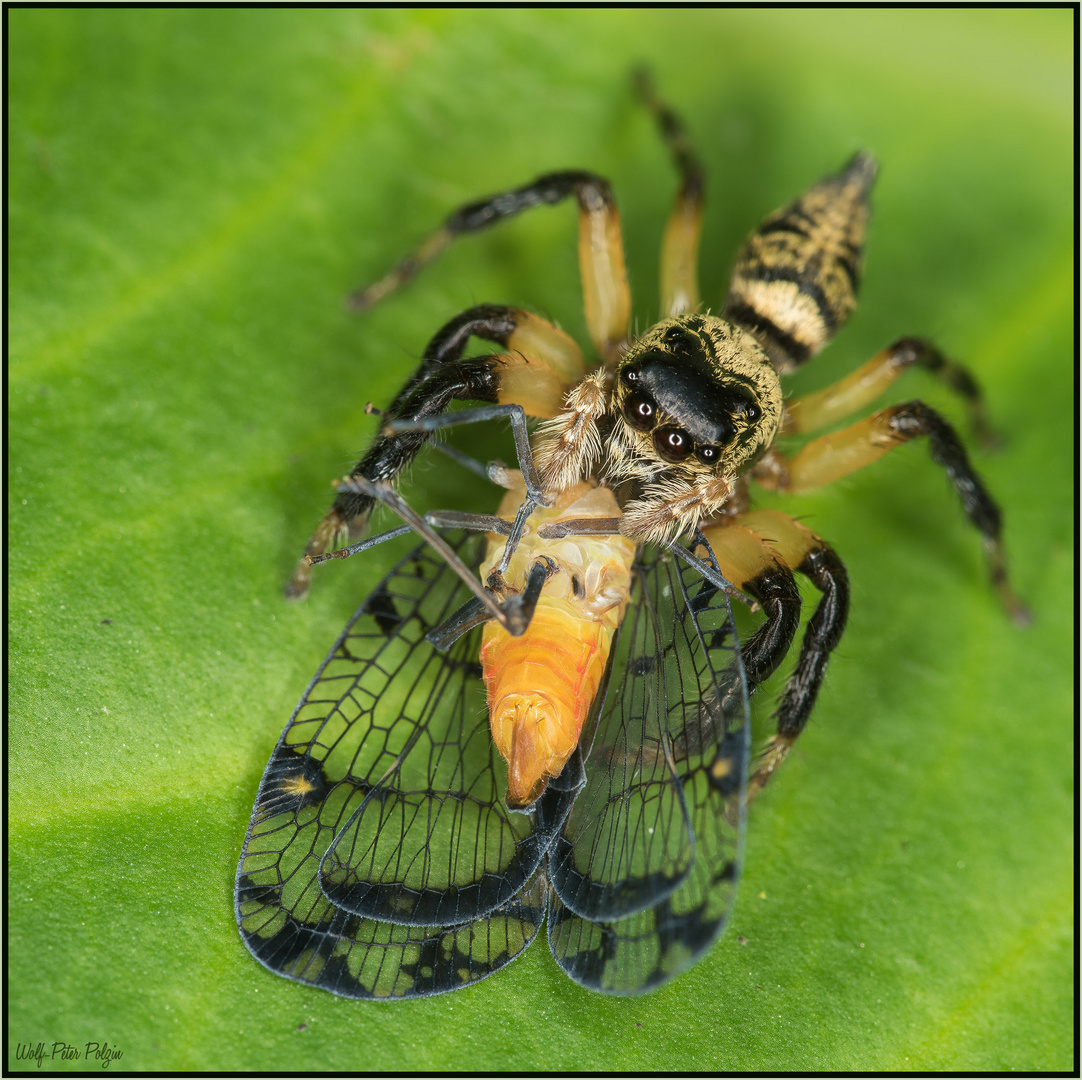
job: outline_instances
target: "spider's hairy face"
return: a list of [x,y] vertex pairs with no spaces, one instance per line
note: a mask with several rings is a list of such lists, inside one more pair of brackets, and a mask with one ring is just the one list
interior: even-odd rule
[[621,359],[614,382],[612,408],[615,423],[609,442],[609,474],[613,479],[635,477],[646,480],[675,468],[691,478],[712,476],[732,480],[740,476],[773,441],[781,419],[783,400],[777,371],[750,334],[715,316],[689,315],[660,322],[639,339]]

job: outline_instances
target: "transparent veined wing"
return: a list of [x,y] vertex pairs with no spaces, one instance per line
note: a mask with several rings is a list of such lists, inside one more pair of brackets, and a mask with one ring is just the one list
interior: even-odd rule
[[[509,812],[504,803],[506,768],[491,741],[478,653],[480,629],[462,636],[446,653],[436,652],[424,637],[462,604],[469,594],[439,556],[422,544],[399,562],[352,619],[313,680],[280,739],[261,782],[238,869],[235,906],[243,938],[259,960],[281,974],[349,996],[405,997],[436,993],[466,985],[506,964],[531,942],[544,915],[544,885],[537,869],[581,785],[581,764],[577,755],[564,783],[552,784],[532,815]],[[476,562],[478,537],[459,538],[455,548]]]
[[[236,905],[242,936],[257,959],[280,974],[348,996],[394,998],[440,993],[471,984],[511,961],[529,945],[548,911],[550,948],[567,974],[588,987],[617,994],[644,991],[683,970],[715,939],[731,909],[740,858],[748,766],[747,692],[727,598],[690,567],[677,565],[669,553],[636,565],[634,593],[580,747],[528,815],[505,809],[506,767],[492,743],[478,656],[480,629],[459,638],[445,654],[435,651],[424,636],[458,608],[469,593],[440,557],[423,544],[398,563],[355,615],[310,685],[279,742],[261,783],[238,871]],[[455,544],[468,563],[473,538]]]
[[716,939],[731,913],[742,851],[750,740],[748,695],[728,598],[697,572],[666,553],[636,567],[636,581],[590,747],[585,749],[587,781],[550,854],[549,944],[558,962],[573,979],[593,989],[620,994],[643,992],[685,969]]

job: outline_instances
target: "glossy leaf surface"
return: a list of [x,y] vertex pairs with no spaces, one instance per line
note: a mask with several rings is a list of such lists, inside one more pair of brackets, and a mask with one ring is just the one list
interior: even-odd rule
[[[1070,1069],[1073,1043],[1073,723],[1073,15],[1071,11],[341,11],[9,10],[9,1069],[22,1045],[107,1043],[125,1054],[112,1068],[181,1070],[434,1069]],[[674,186],[671,169],[627,87],[627,70],[645,58],[686,121],[710,173],[702,291],[718,303],[739,241],[764,215],[865,147],[880,160],[861,305],[836,341],[794,384],[819,389],[903,334],[929,334],[980,377],[1005,447],[974,459],[1003,507],[1014,579],[1036,614],[1030,631],[1012,628],[984,582],[978,543],[922,447],[913,445],[826,491],[784,503],[837,546],[853,581],[853,614],[811,727],[750,818],[742,893],[728,934],[694,970],[641,1000],[609,1000],[574,986],[539,947],[471,991],[391,1008],[337,1000],[263,972],[235,934],[230,895],[239,846],[268,750],[339,629],[392,563],[390,554],[324,568],[306,604],[286,606],[280,588],[340,476],[375,429],[364,403],[389,401],[434,328],[475,301],[521,304],[552,316],[582,342],[572,211],[546,210],[458,246],[405,291],[359,321],[343,311],[342,296],[381,273],[455,205],[559,167],[589,167],[611,178],[623,215],[638,326],[657,316],[656,250]],[[483,483],[419,467],[410,494],[423,504],[491,511],[496,497]],[[891,400],[923,397],[961,425],[958,404],[930,379],[914,372]],[[49,1064],[84,1071],[85,1058]]]

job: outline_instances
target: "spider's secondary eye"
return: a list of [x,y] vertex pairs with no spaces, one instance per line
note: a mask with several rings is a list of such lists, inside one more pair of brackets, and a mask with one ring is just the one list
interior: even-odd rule
[[640,391],[628,394],[623,407],[624,415],[630,426],[640,431],[647,431],[652,428],[655,420],[656,408],[654,401],[650,396]]
[[640,370],[636,367],[626,367],[621,373],[621,378],[625,383],[630,384],[637,382],[640,376]]
[[759,407],[753,403],[748,403],[742,411],[744,418],[751,423],[755,423],[760,419],[761,411]]
[[698,448],[695,453],[697,457],[703,464],[710,465],[716,464],[720,458],[720,451],[718,447],[709,445]]
[[693,450],[693,442],[689,434],[681,429],[669,426],[663,426],[655,431],[653,437],[653,444],[660,457],[668,462],[675,463],[685,460]]

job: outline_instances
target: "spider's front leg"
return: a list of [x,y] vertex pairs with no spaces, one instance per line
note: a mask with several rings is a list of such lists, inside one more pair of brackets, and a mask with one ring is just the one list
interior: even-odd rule
[[[580,349],[570,337],[545,320],[516,308],[487,305],[467,310],[444,326],[432,339],[417,370],[383,415],[383,428],[349,476],[373,484],[392,484],[431,438],[435,425],[426,422],[441,416],[453,400],[468,400],[502,405],[519,404],[528,414],[552,417],[559,407],[568,389],[580,378],[585,366]],[[312,561],[364,529],[377,499],[358,485],[345,486],[312,536],[285,592],[290,599],[304,597],[310,585]],[[502,345],[509,351],[470,358],[462,356],[471,335]]]
[[579,206],[579,259],[587,328],[598,353],[608,362],[614,361],[627,336],[631,306],[624,259],[620,218],[609,182],[594,173],[574,170],[543,175],[525,186],[481,199],[454,212],[444,224],[384,278],[350,297],[355,310],[366,310],[414,276],[422,267],[436,258],[456,237],[488,228],[498,222],[538,206],[555,204],[574,196]]
[[[408,422],[379,436],[350,475],[372,482],[394,480],[416,455],[432,433],[422,422],[443,412],[454,399],[521,405],[528,415],[553,419],[563,408],[570,418],[559,429],[569,428],[558,463],[550,453],[542,456],[542,485],[552,486],[554,476],[571,483],[587,473],[600,446],[595,420],[606,410],[605,376],[587,378],[568,403],[564,398],[586,372],[582,352],[573,340],[546,320],[514,308],[484,306],[471,309],[444,327],[431,341],[420,367],[387,411],[387,423]],[[351,298],[352,307],[364,311],[411,278],[457,236],[478,231],[531,208],[574,197],[579,205],[579,259],[587,327],[600,356],[612,364],[626,342],[631,303],[624,260],[619,214],[607,180],[589,172],[569,171],[545,175],[525,186],[469,204],[452,214],[444,225],[387,276]],[[359,490],[344,490],[314,533],[286,591],[291,598],[304,597],[310,584],[311,561],[365,527],[374,499]],[[505,346],[511,352],[463,360],[466,341],[472,334]]]

